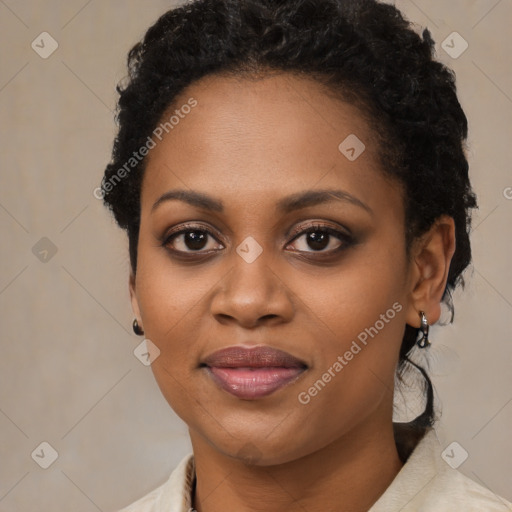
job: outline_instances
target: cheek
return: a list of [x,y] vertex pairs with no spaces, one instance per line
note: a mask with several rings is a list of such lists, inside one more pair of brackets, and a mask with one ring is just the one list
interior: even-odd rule
[[136,283],[137,297],[143,322],[146,338],[150,339],[160,350],[160,355],[153,365],[159,366],[178,376],[193,366],[195,361],[191,356],[194,343],[198,336],[198,317],[204,313],[201,309],[204,298],[212,284],[203,272],[194,271],[192,267],[181,269],[171,264],[163,249],[156,249],[146,244],[140,248]]
[[[404,331],[407,294],[406,280],[407,263],[404,244],[400,237],[390,232],[383,238],[388,240],[387,244],[377,240],[347,259],[330,276],[300,280],[301,289],[296,292],[304,297],[311,313],[310,317],[318,329],[317,337],[319,341],[315,348],[315,364],[307,383],[301,389],[311,397],[311,419],[315,416],[314,410],[331,410],[334,418],[340,415],[346,419],[346,412],[350,410],[354,418],[365,414],[392,390],[398,355]],[[330,381],[324,387],[317,381],[322,379]],[[339,417],[333,423],[343,424]],[[313,326],[307,329],[314,335]]]
[[206,314],[203,303],[208,292],[214,282],[214,275],[210,278],[208,273],[173,268],[165,258],[151,256],[148,251],[147,257],[141,257],[138,272],[137,294],[145,331],[145,336],[155,344],[160,351],[158,358],[152,363],[151,367],[157,383],[163,395],[174,410],[187,424],[194,423],[190,417],[192,409],[196,415],[201,413],[201,408],[194,407],[194,403],[200,396],[201,391],[192,377],[197,367],[198,343],[204,336],[200,319]]
[[290,277],[294,291],[307,305],[313,319],[317,318],[317,324],[328,336],[325,345],[332,351],[344,351],[350,343],[360,335],[376,325],[380,339],[385,339],[394,344],[400,340],[405,323],[405,303],[407,299],[407,289],[406,284],[407,264],[404,241],[390,229],[388,233],[347,254],[339,266],[327,273],[325,269],[313,275],[294,280]]
[[193,326],[190,322],[190,317],[195,315],[211,285],[208,273],[198,267],[180,265],[173,263],[163,248],[154,247],[155,243],[150,241],[145,237],[141,236],[139,251],[136,288],[138,300],[147,334],[160,341],[175,339],[175,332],[188,328],[189,332]]

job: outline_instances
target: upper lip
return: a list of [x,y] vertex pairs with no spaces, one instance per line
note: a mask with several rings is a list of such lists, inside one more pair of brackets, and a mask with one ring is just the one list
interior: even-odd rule
[[291,368],[300,367],[304,368],[308,366],[304,362],[288,353],[268,346],[245,347],[239,346],[231,346],[217,351],[209,355],[203,360],[202,365],[212,367],[234,368],[243,367],[254,368],[277,367]]

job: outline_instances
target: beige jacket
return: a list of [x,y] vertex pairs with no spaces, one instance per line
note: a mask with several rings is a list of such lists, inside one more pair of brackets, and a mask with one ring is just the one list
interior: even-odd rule
[[[430,430],[418,444],[401,470],[384,493],[368,512],[499,512],[512,511],[512,503],[498,496],[451,467],[445,460],[455,459],[457,455],[452,449],[445,452],[445,459],[441,458],[442,448],[438,441],[434,430]],[[188,454],[179,464],[165,483],[134,503],[118,512],[193,512],[191,505],[191,491],[194,480],[194,457]]]

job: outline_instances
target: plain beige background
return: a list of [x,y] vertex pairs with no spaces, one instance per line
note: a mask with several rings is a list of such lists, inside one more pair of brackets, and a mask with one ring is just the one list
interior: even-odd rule
[[[157,17],[174,4],[170,1],[72,0],[66,2],[30,0],[1,0],[0,5],[0,61],[1,163],[0,201],[1,257],[0,278],[1,346],[0,369],[0,512],[108,511],[126,505],[163,482],[176,464],[190,449],[186,428],[163,399],[148,369],[132,353],[141,340],[132,333],[127,281],[129,268],[126,239],[94,194],[109,159],[115,128],[112,111],[116,100],[115,85],[124,75],[125,54]],[[512,371],[512,229],[512,75],[511,0],[400,0],[397,4],[418,27],[429,26],[436,41],[439,58],[456,70],[462,103],[470,120],[469,152],[473,182],[481,206],[474,219],[474,265],[467,275],[468,285],[464,293],[457,294],[455,324],[433,328],[432,373],[443,415],[437,431],[444,447],[455,441],[469,454],[460,471],[512,501]],[[459,58],[449,57],[440,44],[455,30],[470,44]],[[48,469],[42,469],[30,455],[45,440],[58,452],[58,457]],[[58,43],[58,50],[44,60],[30,46],[46,30]],[[413,395],[401,414],[411,414]]]

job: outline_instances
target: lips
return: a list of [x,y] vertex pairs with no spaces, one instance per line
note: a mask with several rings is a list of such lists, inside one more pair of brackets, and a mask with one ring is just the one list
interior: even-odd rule
[[264,397],[273,393],[296,379],[308,367],[305,363],[286,352],[265,346],[247,348],[238,346],[234,346],[217,351],[210,355],[203,361],[202,365],[216,384],[222,389],[241,399],[252,400]]

